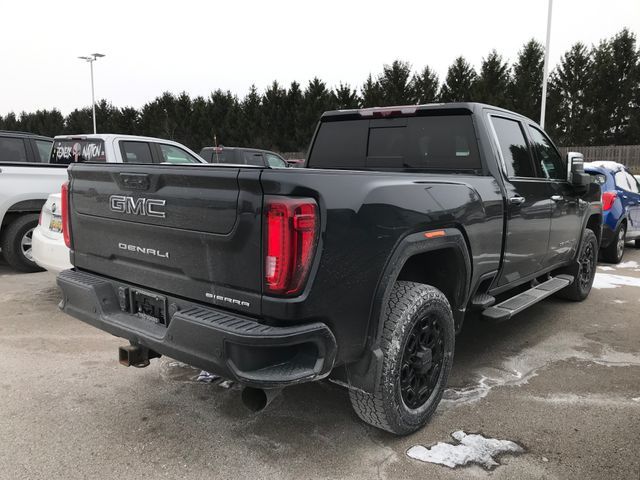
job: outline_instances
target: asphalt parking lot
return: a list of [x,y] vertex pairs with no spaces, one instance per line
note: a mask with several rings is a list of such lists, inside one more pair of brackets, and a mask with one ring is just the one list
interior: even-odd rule
[[[117,363],[117,348],[123,342],[57,311],[59,296],[51,273],[17,274],[0,262],[0,479],[170,478],[355,478],[491,478],[640,479],[640,251],[629,249],[621,266],[600,265],[593,294],[582,304],[549,299],[504,324],[469,322],[458,339],[454,368],[444,400],[430,424],[415,435],[397,438],[361,423],[351,409],[345,390],[326,382],[290,388],[262,413],[252,415],[240,404],[240,389],[195,381],[198,371],[164,358],[141,370],[122,367]],[[453,442],[451,434],[458,430],[516,442],[524,448],[524,454],[498,456],[500,465],[489,471],[478,465],[454,468],[409,459],[406,453],[411,446]]]

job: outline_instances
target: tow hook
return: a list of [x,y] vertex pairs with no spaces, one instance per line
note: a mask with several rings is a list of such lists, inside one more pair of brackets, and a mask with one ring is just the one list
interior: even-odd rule
[[119,347],[119,363],[127,367],[132,366],[138,368],[143,368],[149,366],[150,362],[150,359],[161,357],[161,354],[142,346],[138,345],[129,345],[125,346]]

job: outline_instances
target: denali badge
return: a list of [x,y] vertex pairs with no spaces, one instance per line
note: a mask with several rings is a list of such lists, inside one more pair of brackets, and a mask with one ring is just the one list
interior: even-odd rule
[[129,196],[117,195],[111,195],[109,199],[110,203],[110,209],[115,212],[154,217],[161,218],[165,218],[166,216],[165,212],[159,209],[159,207],[164,207],[167,200],[140,198],[134,198]]
[[122,243],[118,243],[118,248],[120,249],[143,254],[148,255],[155,256],[163,258],[169,258],[169,252],[167,251],[163,252],[156,249],[143,247]]

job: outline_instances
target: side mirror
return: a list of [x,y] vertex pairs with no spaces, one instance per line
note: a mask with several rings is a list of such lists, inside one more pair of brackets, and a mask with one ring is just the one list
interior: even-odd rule
[[582,154],[577,152],[568,152],[567,157],[567,164],[568,172],[567,179],[570,184],[576,187],[583,188],[589,185],[592,180],[590,175],[584,172],[584,158]]

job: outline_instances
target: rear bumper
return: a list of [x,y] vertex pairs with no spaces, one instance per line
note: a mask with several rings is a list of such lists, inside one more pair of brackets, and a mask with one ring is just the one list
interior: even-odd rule
[[39,266],[51,272],[58,273],[64,270],[72,268],[69,251],[62,238],[58,240],[47,237],[41,232],[42,226],[37,226],[33,233],[33,237],[32,252],[34,260]]
[[316,380],[327,376],[332,369],[336,354],[336,341],[330,329],[322,323],[316,323],[285,327],[276,327],[262,324],[250,318],[169,296],[167,300],[169,321],[167,326],[121,309],[121,300],[133,286],[86,272],[67,270],[58,275],[57,282],[64,295],[60,307],[65,313],[112,334],[162,354],[252,387],[261,388],[276,388]]

